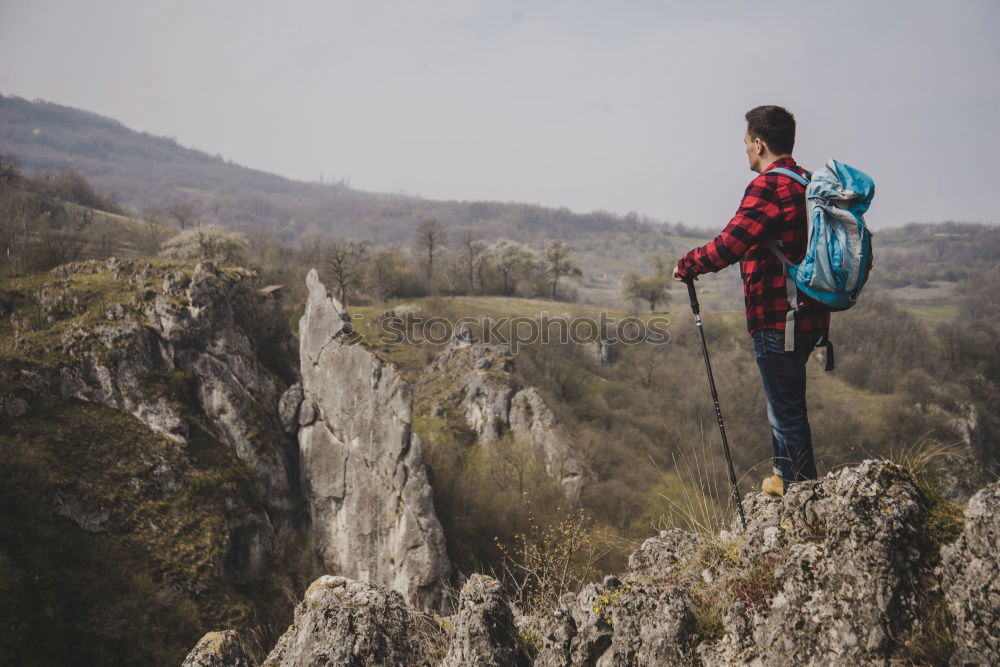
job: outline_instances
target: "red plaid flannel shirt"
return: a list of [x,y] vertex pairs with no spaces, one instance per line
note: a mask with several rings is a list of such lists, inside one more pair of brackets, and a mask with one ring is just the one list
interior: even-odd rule
[[[804,175],[809,175],[790,156],[776,161],[749,183],[737,213],[717,237],[704,246],[693,249],[678,261],[678,269],[682,276],[689,277],[709,272],[716,272],[740,260],[744,291],[747,323],[750,334],[762,329],[784,329],[788,305],[782,266],[767,244],[767,238],[778,238],[783,244],[783,253],[794,263],[801,262],[806,249],[807,233],[807,211],[803,185],[786,175],[769,173],[772,168],[783,167]],[[796,316],[797,331],[828,330],[831,313],[826,306],[799,292],[798,297],[801,307]]]

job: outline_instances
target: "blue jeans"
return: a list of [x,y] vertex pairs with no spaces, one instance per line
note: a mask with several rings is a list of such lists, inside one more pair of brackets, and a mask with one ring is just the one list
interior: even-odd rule
[[773,472],[783,478],[785,484],[817,477],[806,404],[806,363],[814,347],[823,334],[819,331],[795,332],[795,348],[793,352],[784,352],[784,329],[764,329],[754,332],[753,337],[756,359],[760,372],[767,403],[767,414],[772,430],[773,458]]

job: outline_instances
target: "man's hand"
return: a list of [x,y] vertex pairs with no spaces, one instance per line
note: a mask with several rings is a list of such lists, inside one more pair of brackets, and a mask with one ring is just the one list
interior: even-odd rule
[[[675,281],[684,282],[686,281],[686,277],[679,271],[679,266],[675,266],[672,273],[672,276]],[[697,276],[693,276],[693,280],[697,280]]]

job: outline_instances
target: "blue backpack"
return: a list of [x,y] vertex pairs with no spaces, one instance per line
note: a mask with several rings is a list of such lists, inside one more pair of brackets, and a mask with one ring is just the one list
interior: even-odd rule
[[[854,305],[869,276],[873,259],[871,233],[864,222],[863,215],[869,207],[874,194],[874,182],[868,175],[843,163],[831,159],[825,166],[813,173],[811,181],[788,169],[780,168],[769,170],[787,175],[806,187],[808,232],[805,256],[799,264],[794,264],[780,251],[781,242],[773,239],[767,242],[784,267],[787,298],[790,306],[786,322],[786,351],[794,350],[794,313],[798,309],[797,292],[801,291],[835,311],[845,310]],[[832,349],[827,366],[832,369]]]

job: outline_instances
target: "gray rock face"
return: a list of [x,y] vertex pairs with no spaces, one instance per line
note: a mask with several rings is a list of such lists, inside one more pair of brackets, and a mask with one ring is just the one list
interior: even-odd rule
[[966,523],[962,534],[956,542],[942,548],[942,582],[945,598],[954,620],[953,636],[956,650],[952,658],[952,664],[1000,664],[1000,482],[995,482],[978,492],[971,498],[966,511]]
[[630,573],[640,575],[644,574],[660,577],[671,574],[699,545],[699,541],[696,536],[679,529],[660,531],[658,536],[647,539],[629,558],[628,568]]
[[578,594],[564,594],[560,605],[551,618],[543,636],[543,647],[534,661],[535,666],[550,667],[569,665],[688,665],[691,661],[689,640],[694,626],[689,595],[679,587],[662,587],[623,582],[615,577],[608,577],[603,584],[589,584]]
[[345,322],[340,304],[330,296],[314,270],[307,277],[309,297],[300,325],[303,398],[298,412],[301,483],[322,558],[330,570],[351,578],[382,584],[405,595],[413,604],[425,609],[440,609],[448,605],[444,587],[450,570],[441,526],[434,512],[431,487],[428,482],[419,438],[411,432],[412,390],[393,368],[359,345],[344,340]]
[[83,509],[79,499],[58,489],[53,493],[53,512],[70,519],[86,531],[93,533],[103,532],[107,530],[106,525],[110,518],[110,514],[104,509],[88,512]]
[[[193,375],[195,396],[201,408],[240,459],[251,466],[266,485],[269,502],[277,512],[288,511],[293,505],[289,481],[294,475],[288,468],[277,413],[280,385],[256,360],[254,348],[246,334],[237,327],[235,309],[253,293],[238,278],[221,273],[209,262],[197,264],[186,288],[181,279],[169,275],[164,281],[164,287],[146,312],[147,319],[158,328],[158,355],[176,369],[184,369]],[[152,419],[164,411],[154,409],[148,415]],[[272,440],[268,443],[262,443],[269,431]]]
[[420,645],[416,640],[416,628],[412,612],[400,594],[375,585],[327,575],[315,581],[307,590],[303,600],[296,608],[293,622],[263,663],[267,667],[313,667],[319,665],[379,666],[386,665],[417,665],[423,663]]
[[[253,344],[237,325],[235,309],[253,293],[242,274],[226,275],[207,262],[197,265],[189,279],[178,273],[167,274],[152,303],[144,306],[143,319],[123,309],[110,321],[65,337],[62,351],[68,360],[42,391],[42,402],[75,399],[103,404],[133,414],[153,430],[183,444],[191,435],[176,401],[193,401],[240,460],[248,464],[266,486],[269,507],[279,514],[292,509],[290,474],[285,457],[286,442],[280,432],[277,411],[280,388],[274,377],[258,363]],[[157,378],[184,375],[188,385],[181,395],[169,395],[156,387]],[[119,261],[115,266],[121,272],[128,268]]]
[[574,450],[569,433],[557,420],[542,398],[534,387],[527,387],[515,393],[510,400],[509,422],[510,430],[515,438],[532,443],[536,453],[544,462],[548,475],[561,484],[565,496],[570,503],[576,503],[589,474],[583,463]]
[[773,576],[779,586],[762,607],[752,610],[742,603],[733,606],[725,616],[726,637],[715,645],[703,645],[698,655],[708,665],[761,660],[802,664],[859,664],[890,659],[920,611],[917,590],[920,555],[918,528],[925,515],[924,501],[911,477],[896,465],[882,461],[865,461],[861,465],[832,472],[825,479],[793,485],[787,492],[783,503],[755,494],[748,503],[751,519],[740,556],[740,565],[747,567],[766,558],[778,559]]
[[[280,315],[255,295],[250,273],[240,270],[221,271],[208,262],[198,264],[192,272],[172,268],[153,288],[150,265],[113,259],[106,262],[89,262],[60,266],[53,274],[59,278],[34,295],[41,311],[58,320],[78,314],[82,305],[77,297],[70,295],[70,282],[81,275],[108,274],[124,289],[136,289],[130,302],[114,303],[103,310],[103,320],[64,329],[56,350],[60,364],[20,372],[13,382],[4,377],[5,394],[0,400],[0,410],[14,418],[73,399],[99,404],[132,414],[152,430],[187,448],[193,437],[214,437],[225,443],[263,486],[265,510],[254,516],[230,517],[230,556],[219,567],[224,579],[247,580],[262,574],[262,565],[279,532],[291,526],[295,506],[297,472],[289,462],[289,452],[294,452],[294,441],[282,433],[277,407],[282,388],[280,380],[257,359],[258,341],[251,340],[246,320],[274,337],[267,344],[287,345],[287,340],[278,340]],[[60,498],[53,508],[88,530],[101,531],[103,518],[79,513],[72,498]],[[182,483],[169,468],[156,472],[155,487],[175,491]]]
[[515,623],[514,615],[507,601],[501,593],[499,581],[483,575],[474,574],[465,583],[461,593],[458,611],[454,618],[454,632],[442,667],[460,667],[467,666],[490,667],[525,666],[531,663]]
[[480,445],[491,445],[508,433],[517,440],[529,444],[537,457],[543,461],[548,476],[561,485],[564,495],[571,504],[576,503],[589,474],[583,462],[573,449],[571,435],[557,420],[534,387],[522,387],[514,372],[514,362],[509,353],[499,347],[463,341],[450,347],[435,360],[430,369],[432,373],[459,375],[458,388],[446,398],[446,403],[456,407],[468,425],[476,434]]
[[252,663],[248,657],[238,634],[232,630],[210,632],[203,636],[182,663],[182,667],[250,667]]
[[295,434],[299,427],[299,411],[304,399],[304,392],[301,383],[296,383],[289,387],[281,397],[279,403],[278,412],[282,427],[286,433]]

